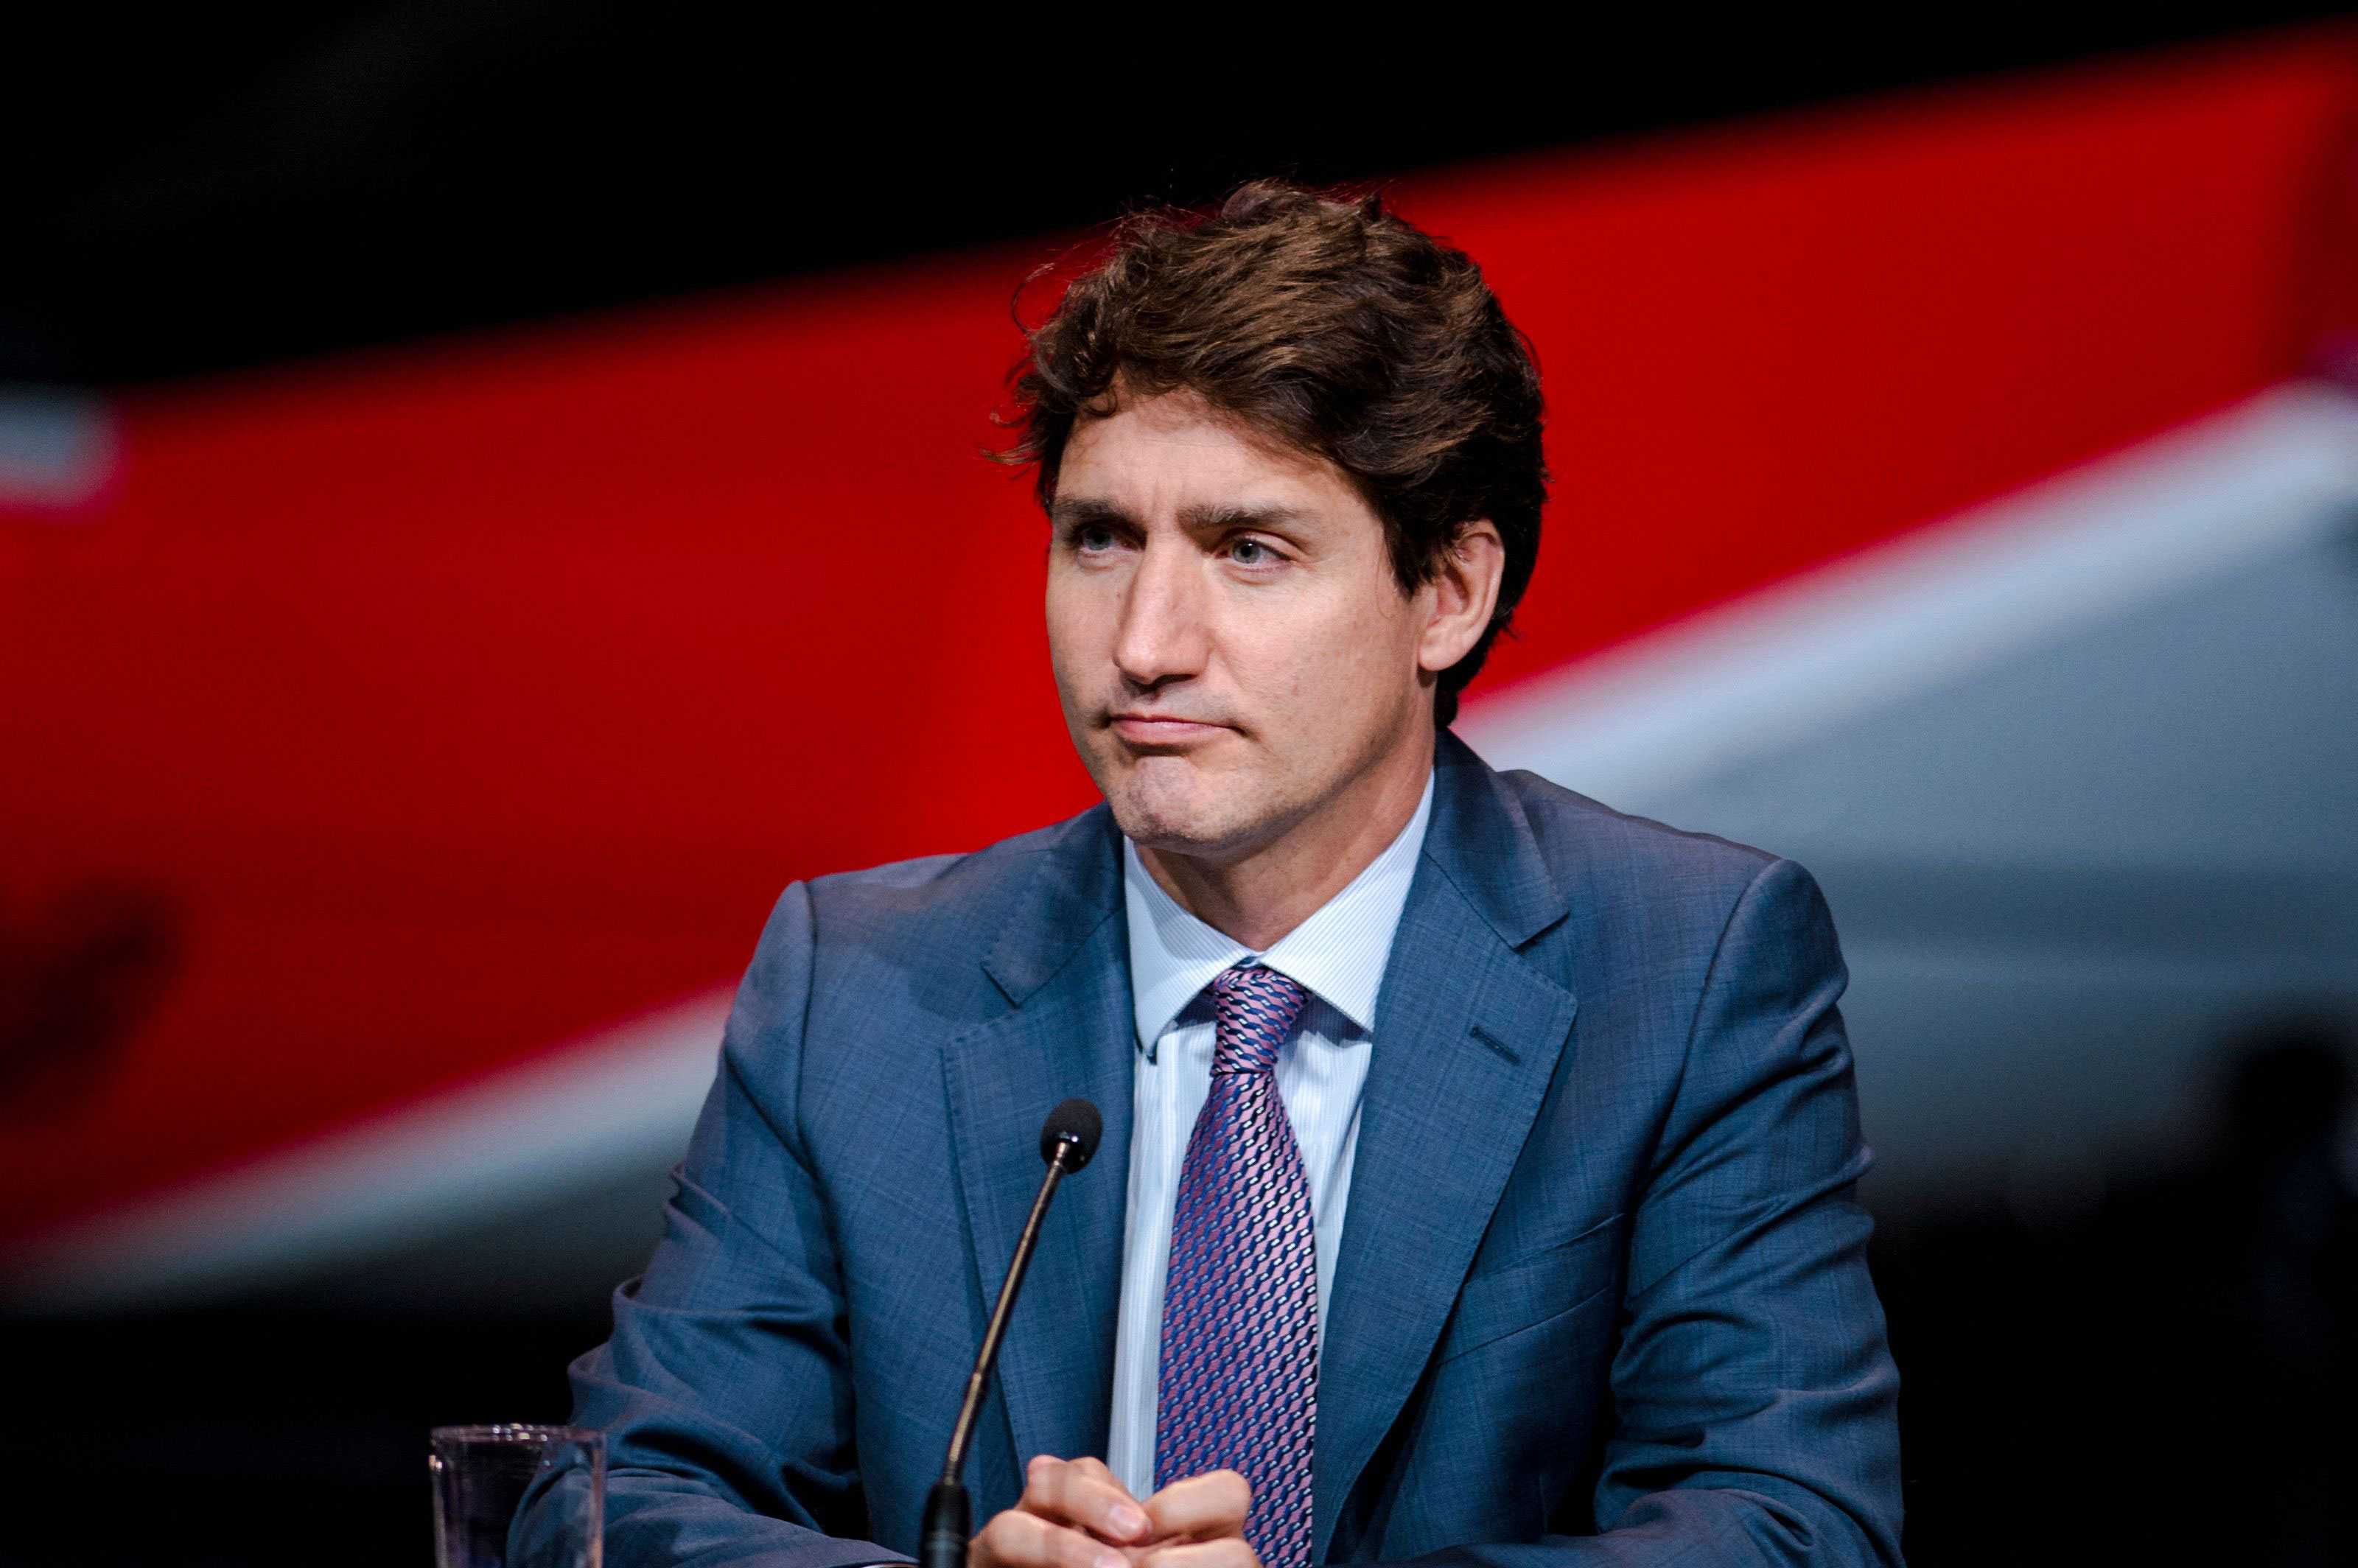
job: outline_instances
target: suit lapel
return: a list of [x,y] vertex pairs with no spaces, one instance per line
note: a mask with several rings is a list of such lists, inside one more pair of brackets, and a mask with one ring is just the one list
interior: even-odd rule
[[1034,1454],[1102,1454],[1107,1433],[1119,1302],[1131,1119],[1134,1041],[1117,849],[1109,814],[1101,806],[1054,832],[1034,875],[1008,911],[985,968],[1012,1005],[1010,1011],[949,1042],[944,1048],[945,1084],[977,1287],[986,1308],[999,1291],[1044,1169],[1037,1150],[1040,1125],[1054,1105],[1076,1095],[1096,1102],[1104,1119],[1104,1137],[1090,1166],[1066,1180],[1055,1200],[1002,1347],[999,1378],[1018,1468]]
[[1563,916],[1565,909],[1519,806],[1492,772],[1445,733],[1437,764],[1435,810],[1379,996],[1344,1233],[1321,1363],[1313,1562],[1324,1561],[1345,1500],[1420,1379],[1560,1059],[1574,1019],[1575,998],[1519,957],[1518,949]]

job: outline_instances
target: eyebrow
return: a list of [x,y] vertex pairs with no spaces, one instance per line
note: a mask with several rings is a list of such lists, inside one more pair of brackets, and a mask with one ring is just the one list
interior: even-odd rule
[[1297,508],[1276,505],[1257,507],[1206,504],[1183,508],[1180,518],[1184,525],[1195,532],[1222,532],[1237,528],[1280,527],[1303,518],[1307,514]]
[[1049,513],[1052,523],[1061,530],[1087,524],[1132,524],[1133,520],[1126,511],[1111,502],[1096,498],[1081,497],[1069,499],[1060,498],[1052,503]]
[[[1258,506],[1204,503],[1181,509],[1180,521],[1190,532],[1215,533],[1242,528],[1278,527],[1301,520],[1307,515],[1302,509],[1279,505]],[[1121,506],[1103,498],[1077,497],[1055,501],[1050,508],[1051,521],[1061,529],[1090,524],[1117,524],[1136,526],[1136,517]]]

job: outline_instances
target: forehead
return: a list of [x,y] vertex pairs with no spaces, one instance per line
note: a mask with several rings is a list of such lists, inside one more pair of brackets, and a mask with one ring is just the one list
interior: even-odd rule
[[1217,409],[1198,394],[1182,390],[1124,402],[1113,414],[1076,421],[1059,464],[1055,498],[1059,503],[1081,499],[1109,503],[1141,515],[1167,513],[1208,503],[1300,510],[1359,509],[1362,503],[1355,487],[1333,463],[1281,444]]

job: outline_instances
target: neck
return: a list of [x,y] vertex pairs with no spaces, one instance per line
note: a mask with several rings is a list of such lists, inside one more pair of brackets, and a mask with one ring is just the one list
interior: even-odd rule
[[1188,912],[1254,952],[1265,951],[1336,896],[1394,841],[1413,817],[1434,763],[1434,732],[1427,727],[1410,743],[1389,754],[1265,844],[1238,856],[1216,860],[1140,846],[1139,859],[1158,884]]

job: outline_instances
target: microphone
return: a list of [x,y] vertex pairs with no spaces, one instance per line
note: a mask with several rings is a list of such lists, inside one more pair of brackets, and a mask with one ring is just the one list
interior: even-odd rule
[[1092,1102],[1078,1098],[1063,1101],[1049,1115],[1041,1131],[1040,1150],[1047,1169],[1015,1249],[971,1372],[947,1449],[941,1476],[929,1491],[921,1523],[919,1561],[923,1568],[965,1568],[971,1529],[971,1507],[961,1476],[975,1422],[1011,1310],[1029,1265],[1050,1202],[1064,1176],[1084,1168],[1095,1152],[1102,1134],[1102,1116]]

